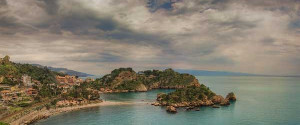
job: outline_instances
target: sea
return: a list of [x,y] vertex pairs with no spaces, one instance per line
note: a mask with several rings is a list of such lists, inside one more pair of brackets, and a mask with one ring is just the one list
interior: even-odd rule
[[300,125],[300,77],[265,77],[243,76],[196,76],[202,85],[203,83],[216,93],[225,96],[230,92],[234,92],[237,97],[237,101],[230,104],[232,105],[219,108],[201,107],[199,111],[187,111],[184,109],[179,109],[177,114],[173,114],[166,112],[165,107],[158,107],[150,105],[150,103],[155,101],[157,93],[165,92],[167,93],[175,90],[154,90],[146,92],[119,93],[109,94],[102,94],[101,98],[106,101],[113,101],[132,102],[132,105],[121,105],[97,107],[60,114],[38,122],[34,125]]

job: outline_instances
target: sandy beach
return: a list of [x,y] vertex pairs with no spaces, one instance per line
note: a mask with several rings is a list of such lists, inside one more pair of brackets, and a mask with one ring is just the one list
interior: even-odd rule
[[104,102],[88,104],[84,105],[73,106],[67,107],[58,108],[54,109],[50,109],[48,110],[44,108],[44,109],[37,111],[32,112],[10,123],[10,125],[23,125],[30,124],[34,122],[37,122],[38,120],[45,119],[51,116],[66,112],[68,112],[82,109],[87,108],[102,106],[120,105],[128,105],[133,103],[124,102],[120,102],[104,101]]

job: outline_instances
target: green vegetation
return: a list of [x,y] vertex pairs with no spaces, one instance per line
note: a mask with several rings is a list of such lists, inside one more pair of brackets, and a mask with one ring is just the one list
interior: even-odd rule
[[134,73],[136,72],[132,70],[134,69],[130,68],[118,68],[120,69],[116,69],[111,72],[111,74],[110,74],[112,78],[114,78],[120,74],[120,73],[124,71],[128,71]]
[[12,86],[17,85],[19,82],[10,78],[4,77],[3,82],[2,80],[2,84],[4,84]]
[[18,70],[13,64],[12,66],[9,62],[9,64],[1,64],[0,67],[0,75],[5,76],[11,76],[18,75]]
[[27,107],[31,105],[31,103],[26,102],[23,102],[16,104],[20,107]]
[[44,67],[45,68],[40,68],[36,66],[33,66],[29,64],[24,64],[14,63],[9,61],[10,57],[9,56],[5,56],[0,62],[0,76],[4,76],[2,83],[8,85],[13,86],[22,83],[21,80],[22,75],[25,74],[29,75],[33,79],[38,81],[42,84],[40,88],[36,86],[33,87],[38,90],[39,95],[37,96],[46,97],[51,97],[60,94],[61,89],[60,91],[57,87],[50,86],[50,84],[55,83],[57,83],[55,76],[58,75],[63,75],[63,74],[55,72],[50,71],[48,68]]
[[186,102],[190,102],[202,100],[205,96],[209,99],[216,95],[216,94],[209,89],[209,88],[202,84],[201,85],[200,87],[194,86],[192,86],[175,90],[176,91],[166,94],[162,93],[157,95],[159,96],[161,102],[165,101],[169,104],[176,103]]
[[55,76],[59,74],[62,74],[60,73],[50,71],[47,67],[42,68],[36,67],[38,66],[33,66],[29,64],[14,64],[17,69],[18,69],[18,73],[21,74],[26,74],[32,77],[32,79],[38,80],[39,81],[43,84],[47,84],[56,83],[56,81]]
[[8,123],[0,122],[0,125],[10,125]]
[[138,81],[129,80],[125,80],[127,81],[123,81],[121,85],[120,83],[120,85],[116,87],[116,89],[121,90],[134,90],[142,83]]
[[79,86],[74,86],[74,88],[69,92],[68,96],[64,96],[64,97],[69,98],[69,97],[76,98],[80,98],[90,100],[95,100],[100,98],[100,96],[97,90],[91,89],[90,86],[91,88],[91,84],[89,83],[84,83]]
[[101,78],[96,79],[96,80],[97,81],[93,82],[94,88],[107,88],[119,90],[134,90],[141,84],[145,85],[148,89],[157,88],[181,88],[192,85],[198,84],[198,82],[194,76],[187,74],[181,74],[177,72],[176,72],[172,69],[167,69],[162,71],[158,70],[150,70],[142,71],[137,73],[130,68],[120,68],[114,70],[109,74],[106,75]]
[[46,97],[56,97],[56,96],[61,94],[62,89],[58,88],[55,86],[47,84],[43,84],[41,87],[37,87],[38,92],[39,90],[39,95],[37,96]]
[[163,71],[155,70],[148,70],[141,73],[144,73],[146,77],[154,76],[153,80],[152,78],[148,85],[150,84],[150,85],[154,83],[155,82],[160,82],[161,84],[161,86],[173,86],[184,85],[188,85],[192,82],[194,81],[195,77],[191,75],[187,74],[181,74],[177,72],[176,72],[172,69],[167,69]]
[[7,57],[4,57],[0,64],[0,76],[4,76],[7,79],[12,81],[8,81],[8,82],[20,80],[22,75],[25,74],[26,74],[32,77],[32,79],[40,81],[43,84],[57,83],[56,82],[55,76],[58,75],[64,75],[64,74],[56,72],[50,71],[47,67],[41,68],[29,64],[25,64],[15,63],[9,61],[9,56],[5,56]]
[[132,68],[118,68],[120,69],[116,69],[111,72],[111,74],[108,74],[99,79],[96,79],[96,82],[99,86],[104,87],[112,86],[113,84],[113,80],[118,76],[119,76],[120,73],[125,72],[129,72],[135,74],[135,70],[134,72]]

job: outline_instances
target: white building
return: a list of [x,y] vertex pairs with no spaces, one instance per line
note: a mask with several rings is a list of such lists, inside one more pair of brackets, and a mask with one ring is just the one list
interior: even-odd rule
[[24,85],[25,86],[29,87],[33,85],[32,80],[31,82],[31,77],[29,75],[25,74],[23,75],[22,76],[22,81]]

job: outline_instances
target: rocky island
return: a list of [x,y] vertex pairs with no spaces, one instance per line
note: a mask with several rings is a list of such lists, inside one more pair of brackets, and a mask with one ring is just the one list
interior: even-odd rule
[[116,92],[142,92],[154,89],[174,89],[185,88],[189,86],[199,86],[198,80],[192,75],[186,74],[181,74],[177,72],[176,72],[172,69],[166,69],[162,71],[158,70],[151,70],[141,71],[137,73],[131,68],[121,68],[113,70],[110,75],[109,73],[101,78],[96,79],[93,83],[101,90],[101,92],[107,93]]
[[156,102],[151,105],[160,106],[167,106],[167,111],[172,112],[176,112],[176,108],[182,107],[186,107],[187,110],[193,110],[191,109],[199,110],[199,107],[204,106],[211,106],[214,108],[219,108],[219,104],[221,106],[225,106],[230,105],[230,101],[236,101],[236,97],[234,93],[232,92],[227,95],[225,99],[220,95],[217,95],[213,92],[207,87],[205,85],[201,84],[200,86],[189,86],[185,88],[181,88],[177,89],[173,92],[167,94],[163,93],[159,93],[157,96],[157,102]]

